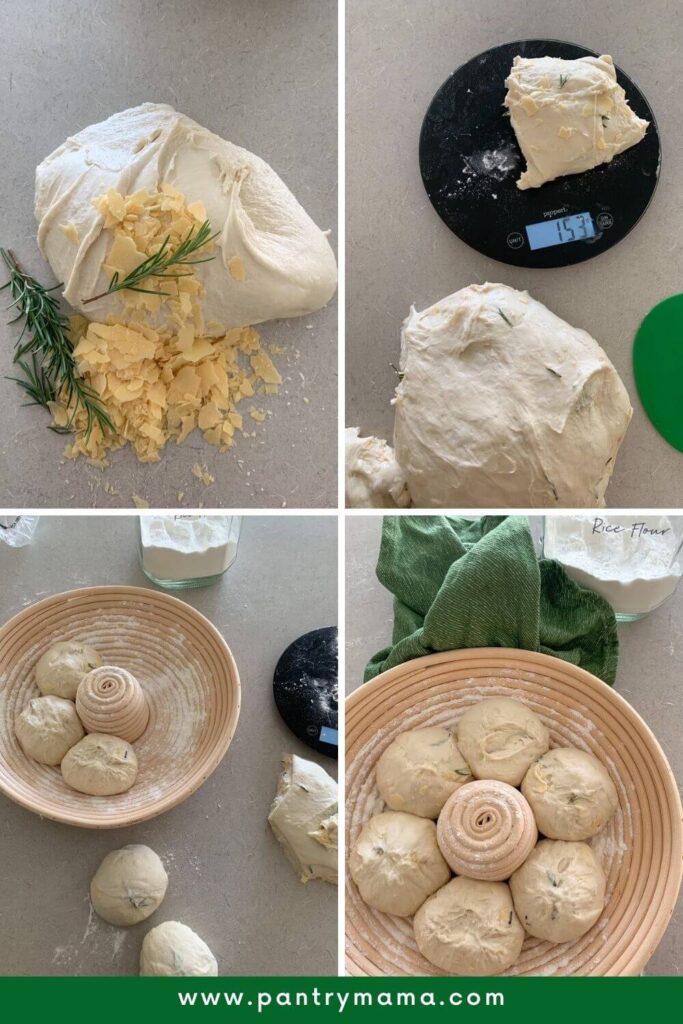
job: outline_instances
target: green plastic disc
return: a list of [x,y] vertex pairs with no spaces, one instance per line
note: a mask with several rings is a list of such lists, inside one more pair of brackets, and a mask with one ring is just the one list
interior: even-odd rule
[[654,307],[644,319],[636,335],[633,352],[633,367],[638,394],[648,417],[656,429],[665,440],[679,451],[683,451],[683,294],[677,294],[666,299]]

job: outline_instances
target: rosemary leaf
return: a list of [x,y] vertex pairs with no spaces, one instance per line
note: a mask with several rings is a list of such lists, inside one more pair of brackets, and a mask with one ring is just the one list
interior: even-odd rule
[[496,307],[498,313],[505,322],[511,327],[513,327],[513,324],[505,314],[499,307]]
[[85,436],[87,441],[96,423],[103,431],[115,429],[112,422],[93,390],[79,377],[68,332],[67,318],[60,310],[58,299],[51,294],[62,286],[58,284],[47,288],[22,270],[11,251],[0,248],[0,256],[9,273],[9,279],[1,289],[8,288],[19,313],[10,323],[23,320],[22,330],[15,344],[13,362],[21,371],[24,377],[11,377],[31,399],[30,404],[40,405],[49,410],[51,402],[62,400],[70,410],[70,418],[66,427],[54,428],[61,433],[71,432],[73,422],[80,409],[84,410],[87,418]]

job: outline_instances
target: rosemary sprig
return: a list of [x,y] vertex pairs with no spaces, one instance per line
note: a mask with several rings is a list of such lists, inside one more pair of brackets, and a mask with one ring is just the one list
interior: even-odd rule
[[513,324],[505,314],[501,308],[497,307],[496,308],[498,313],[505,322],[511,327],[513,327]]
[[167,273],[172,266],[192,266],[213,260],[216,256],[210,256],[199,259],[189,259],[221,232],[211,233],[210,221],[206,219],[196,231],[193,227],[175,249],[169,250],[170,236],[167,235],[159,250],[121,279],[117,270],[113,275],[107,290],[82,301],[86,305],[120,290],[127,290],[158,295],[168,295],[169,293],[141,287],[141,282],[150,277],[175,279],[191,275],[192,271],[176,273]]
[[563,75],[561,73],[559,77],[560,89],[562,89],[568,80],[569,75]]
[[67,318],[60,310],[59,303],[53,294],[61,285],[46,288],[20,268],[12,251],[0,248],[0,255],[9,272],[9,279],[0,291],[9,288],[13,300],[8,308],[16,308],[17,314],[9,323],[23,322],[22,330],[16,342],[13,361],[21,370],[24,376],[10,378],[20,385],[31,400],[28,404],[37,404],[49,409],[49,403],[61,400],[72,412],[65,427],[51,427],[58,433],[68,433],[80,408],[87,414],[85,437],[89,437],[96,422],[102,430],[114,430],[114,426],[95,393],[79,376],[73,355],[73,348],[68,332]]

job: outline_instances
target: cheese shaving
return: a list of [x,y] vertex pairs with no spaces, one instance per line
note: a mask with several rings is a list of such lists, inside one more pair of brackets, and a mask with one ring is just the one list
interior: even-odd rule
[[[156,462],[169,439],[181,443],[198,428],[206,441],[224,451],[234,445],[236,431],[242,431],[243,421],[235,406],[258,391],[274,394],[283,380],[252,327],[227,329],[212,322],[212,334],[224,331],[220,337],[207,337],[202,308],[203,288],[188,263],[179,277],[148,278],[143,285],[150,292],[120,291],[122,316],[101,323],[76,316],[70,321],[76,367],[83,380],[101,402],[114,425],[114,432],[104,432],[96,422],[86,438],[87,417],[81,408],[73,418],[73,407],[63,399],[51,405],[55,426],[75,426],[75,440],[64,450],[68,459],[84,456],[97,465],[106,465],[106,453],[130,443],[141,463]],[[160,248],[166,238],[172,250],[207,218],[202,202],[186,203],[184,196],[165,183],[158,192],[140,191],[126,197],[112,189],[93,201],[113,239],[103,264],[104,273],[122,278]],[[230,260],[230,272],[238,281],[245,271],[239,256]],[[73,225],[62,225],[66,235]],[[214,246],[211,242],[201,256]]]

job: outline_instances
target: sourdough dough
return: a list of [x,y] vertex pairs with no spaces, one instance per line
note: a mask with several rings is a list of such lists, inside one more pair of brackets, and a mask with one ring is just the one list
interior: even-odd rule
[[[125,196],[141,190],[156,192],[164,183],[186,195],[188,203],[203,202],[216,240],[218,258],[193,268],[206,290],[203,305],[208,334],[221,335],[226,328],[255,324],[270,319],[304,315],[325,305],[334,293],[337,278],[335,258],[325,234],[316,226],[272,168],[260,158],[214,134],[166,104],[145,103],[83,129],[42,161],[36,172],[35,212],[38,223],[38,241],[58,280],[64,282],[64,296],[73,308],[100,322],[121,313],[120,294],[83,306],[82,300],[106,290],[110,281],[102,266],[112,241],[92,201],[113,189]],[[74,240],[66,236],[63,225],[74,225]]]
[[412,916],[428,897],[446,883],[450,876],[450,870],[438,847],[434,821],[402,812],[388,811],[374,816],[365,824],[352,848],[349,860],[349,870],[364,902],[380,911],[397,916]]
[[403,474],[395,458],[394,450],[385,441],[373,436],[361,437],[359,428],[347,428],[345,432],[345,460],[346,480],[345,484],[346,506],[352,508],[385,508],[408,507],[410,503],[410,497]]
[[527,294],[504,285],[486,283],[465,288],[420,313],[413,308],[403,327],[401,364],[404,376],[396,391],[394,440],[397,461],[404,473],[414,507],[602,507],[616,457],[632,413],[628,395],[616,371],[596,341],[585,331],[572,327]]
[[207,944],[189,927],[177,921],[167,921],[157,926],[146,934],[142,944],[140,958],[140,976],[200,977],[217,976],[217,962]]
[[509,968],[520,954],[524,940],[524,931],[515,913],[509,887],[505,882],[491,882],[460,877],[453,879],[425,902],[415,915],[414,928],[417,945],[421,953],[434,965],[451,974],[472,976],[497,975]]
[[62,761],[61,768],[65,782],[72,788],[86,794],[98,796],[106,796],[122,793],[130,789],[136,780],[138,769],[137,757],[133,748],[126,740],[110,735],[91,733],[70,749]]
[[390,808],[429,818],[436,818],[450,795],[460,786],[472,778],[469,768],[458,748],[454,734],[444,727],[437,726],[420,729],[409,730],[397,736],[381,755],[376,765],[376,784],[383,799]]
[[35,677],[38,687],[43,694],[51,694],[71,700],[75,700],[78,687],[81,681],[88,672],[102,664],[99,654],[92,646],[74,641],[60,641],[49,648],[38,661],[35,671]]
[[541,719],[522,702],[506,697],[495,697],[480,701],[467,710],[459,722],[457,733],[458,746],[475,776],[481,779],[495,779],[518,787],[530,765],[549,749],[549,733]]
[[540,832],[550,839],[584,841],[600,832],[614,814],[618,806],[618,795],[609,773],[599,760],[591,754],[575,748],[555,748],[545,754],[528,769],[522,784],[522,792],[531,806]]
[[161,860],[153,850],[144,845],[133,844],[111,852],[104,858],[91,881],[90,892],[92,905],[99,916],[109,923],[119,926],[130,926],[148,918],[160,905],[165,895],[168,883],[168,877]]
[[336,885],[338,872],[338,790],[336,781],[316,763],[294,755],[283,755],[278,789],[268,817],[269,824],[302,883],[316,878]]
[[60,763],[69,749],[75,745],[86,733],[78,716],[73,702],[53,695],[32,699],[17,719],[15,729],[17,737],[26,755],[38,762],[49,765],[56,765]]
[[529,935],[555,943],[567,942],[581,937],[592,927],[601,915],[605,902],[606,877],[590,846],[581,842],[568,842],[545,839],[540,841],[525,862],[511,877],[510,882],[516,912]]
[[505,101],[518,142],[528,166],[516,183],[520,189],[534,188],[561,176],[580,173],[612,160],[614,156],[643,140],[649,124],[630,109],[623,89],[618,85],[612,56],[604,55],[598,57],[586,56],[572,61],[552,57],[532,58],[515,57],[506,85],[508,90]]

